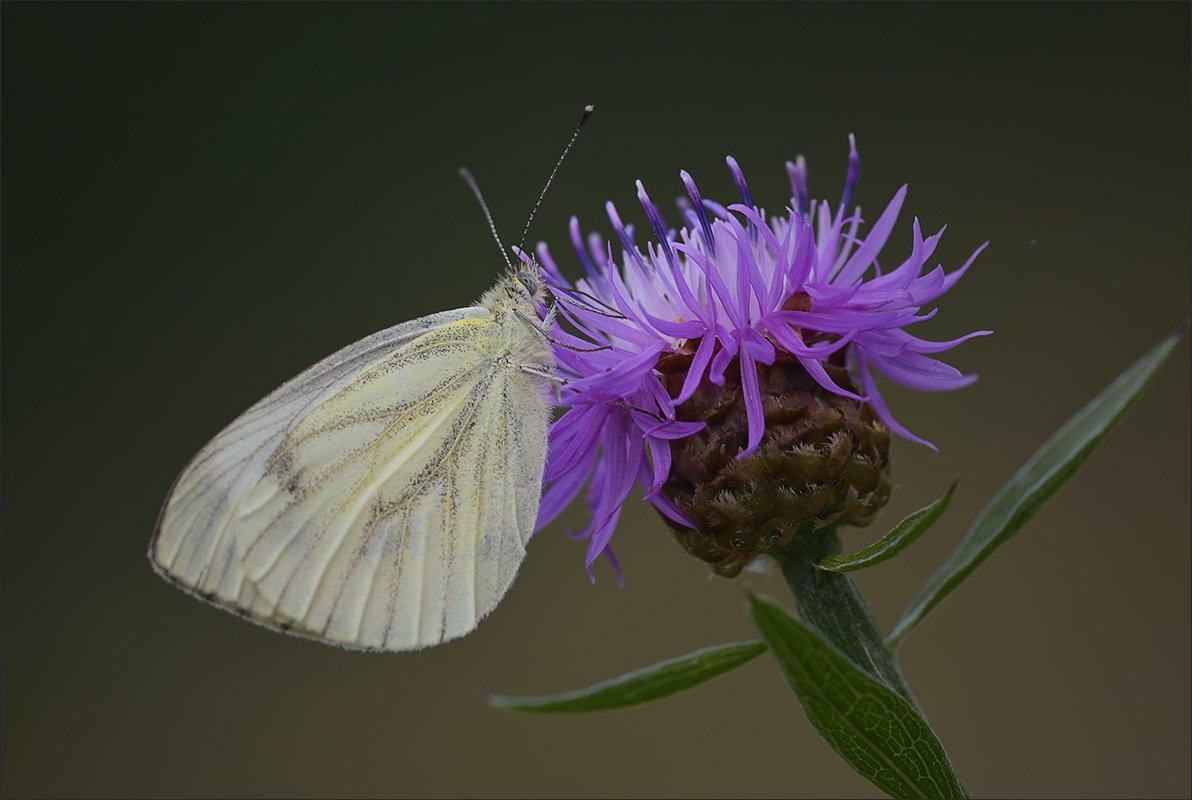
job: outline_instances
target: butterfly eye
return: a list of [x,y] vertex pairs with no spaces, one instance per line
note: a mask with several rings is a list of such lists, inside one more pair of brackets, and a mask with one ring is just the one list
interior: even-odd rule
[[539,284],[538,277],[528,271],[523,270],[518,272],[516,279],[526,290],[528,294],[533,295],[537,292]]

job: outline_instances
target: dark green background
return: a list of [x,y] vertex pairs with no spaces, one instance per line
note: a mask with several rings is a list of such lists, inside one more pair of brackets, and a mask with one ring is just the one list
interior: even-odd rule
[[[1189,315],[1189,8],[1187,4],[731,5],[3,4],[3,458],[1,791],[7,796],[287,795],[482,795],[849,796],[873,794],[812,732],[774,666],[764,659],[714,684],[650,707],[581,718],[518,717],[484,708],[480,688],[529,693],[567,689],[710,643],[751,637],[742,591],[784,592],[777,578],[715,579],[677,548],[653,514],[633,500],[615,539],[628,579],[620,589],[604,566],[592,588],[560,523],[536,537],[516,588],[474,635],[422,654],[356,655],[269,633],[198,604],[155,577],[143,556],[158,507],[178,468],[218,429],[272,387],[335,348],[403,319],[472,302],[492,281],[500,261],[456,167],[472,166],[508,239],[515,235],[584,102],[600,108],[544,207],[535,232],[565,257],[568,214],[599,226],[606,198],[641,226],[632,180],[642,178],[657,201],[679,194],[678,169],[690,169],[708,197],[732,197],[723,155],[740,159],[758,201],[773,209],[787,198],[783,160],[806,153],[815,196],[839,196],[849,131],[857,134],[863,161],[858,197],[871,219],[904,180],[912,191],[886,259],[908,253],[910,216],[950,228],[937,255],[951,269],[987,237],[992,244],[923,333],[940,338],[987,326],[997,336],[965,345],[948,359],[982,380],[955,395],[888,394],[903,422],[942,445],[940,454],[897,442],[895,499],[877,527],[847,534],[857,547],[962,476],[958,497],[942,522],[907,554],[859,578],[887,626],[993,492],[1048,434],[1145,349]],[[1189,792],[1189,370],[1186,344],[1095,459],[1016,539],[930,617],[903,649],[907,676],[972,791],[981,796],[1187,796]]]

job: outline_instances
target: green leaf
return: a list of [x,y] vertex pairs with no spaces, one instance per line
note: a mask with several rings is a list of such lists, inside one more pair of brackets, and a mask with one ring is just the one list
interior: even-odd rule
[[1030,518],[1080,467],[1112,429],[1171,353],[1185,332],[1181,329],[1168,337],[1129,368],[1061,428],[1008,482],[981,513],[947,561],[929,580],[911,602],[887,640],[888,647],[895,648],[926,614],[954,589],[1002,544],[1011,538]]
[[536,712],[586,712],[620,708],[662,698],[695,686],[727,672],[752,660],[765,651],[766,645],[759,640],[708,647],[683,656],[665,661],[580,690],[547,696],[525,697],[494,694],[486,694],[485,702],[497,707]]
[[812,628],[793,617],[771,600],[754,596],[751,609],[753,617],[813,726],[855,771],[894,798],[950,798],[967,796],[937,737],[910,701],[864,671]]
[[872,544],[852,554],[844,555],[833,555],[825,558],[817,565],[822,569],[835,572],[850,572],[878,564],[896,555],[912,543],[937,521],[949,505],[957,484],[953,483],[946,493],[931,504],[908,515],[885,536]]

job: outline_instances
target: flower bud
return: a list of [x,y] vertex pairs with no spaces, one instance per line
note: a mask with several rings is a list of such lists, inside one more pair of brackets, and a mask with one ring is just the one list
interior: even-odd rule
[[[693,396],[677,408],[678,420],[707,422],[699,433],[671,442],[672,467],[662,492],[698,526],[693,530],[665,517],[679,543],[691,554],[710,564],[718,575],[733,577],[756,555],[788,549],[796,537],[837,524],[867,525],[887,501],[891,490],[888,454],[891,434],[866,403],[825,391],[793,356],[781,352],[773,365],[757,365],[766,430],[758,450],[738,460],[747,443],[747,412],[735,362],[726,372],[723,387],[704,380]],[[690,356],[670,354],[656,366],[672,394],[678,394]],[[847,370],[834,360],[823,366],[840,387],[853,391]]]

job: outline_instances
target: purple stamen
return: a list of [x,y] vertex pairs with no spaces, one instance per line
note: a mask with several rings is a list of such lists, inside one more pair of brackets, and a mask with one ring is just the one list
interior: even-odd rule
[[[612,201],[607,201],[606,206],[606,211],[614,230],[624,249],[633,259],[644,275],[650,274],[632,237],[632,228],[624,226]],[[610,259],[610,265],[615,263]]]
[[849,134],[850,150],[848,171],[845,185],[840,203],[839,212],[842,217],[847,213],[849,205],[851,204],[859,173],[859,155],[856,147],[854,134]]
[[731,156],[727,156],[726,161],[737,187],[743,202],[746,206],[753,207],[755,206],[748,188],[742,171],[737,161]]
[[683,169],[680,173],[680,177],[685,186],[692,203],[692,207],[700,225],[703,234],[705,247],[709,252],[713,252],[713,233],[703,200],[692,177]]
[[792,198],[800,215],[806,219],[810,212],[810,201],[808,189],[806,164],[802,155],[798,155],[794,162],[786,161],[786,167],[792,190]]
[[715,216],[721,220],[727,220],[731,216],[724,206],[712,200],[705,200],[704,207],[712,212]]
[[[593,263],[604,263],[606,249],[605,242],[602,236],[595,232],[589,234],[587,241],[590,257]],[[605,268],[602,268],[600,278],[601,282],[607,282],[607,279],[603,273]]]
[[547,246],[544,242],[537,245],[536,250],[537,257],[543,271],[554,285],[561,287],[570,288],[571,284],[562,274],[549,251]]
[[660,210],[650,199],[641,181],[637,179],[636,186],[638,191],[637,196],[654,230],[658,243],[664,254],[668,267],[672,264],[674,257],[669,244],[667,231]]
[[513,250],[515,254],[522,263],[528,266],[537,266],[531,254],[525,251],[521,247],[514,246]]
[[577,216],[572,216],[570,220],[569,230],[572,246],[586,274],[594,281],[602,279],[601,273],[585,251],[583,244],[580,225]]

